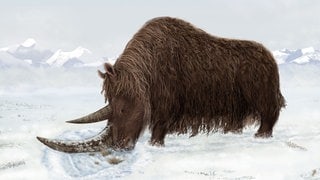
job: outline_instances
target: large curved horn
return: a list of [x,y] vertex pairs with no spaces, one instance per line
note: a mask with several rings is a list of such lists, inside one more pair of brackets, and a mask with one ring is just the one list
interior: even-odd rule
[[74,123],[78,124],[87,123],[92,123],[101,121],[105,120],[109,118],[112,112],[111,107],[108,105],[104,107],[95,112],[83,117],[77,119],[66,121],[68,123]]
[[99,134],[94,137],[81,141],[73,141],[55,140],[51,140],[46,138],[38,137],[37,138],[38,140],[47,146],[55,150],[63,152],[72,153],[93,152],[95,152],[100,151],[109,147],[111,147],[112,143],[112,136],[111,138],[109,127],[105,127]]

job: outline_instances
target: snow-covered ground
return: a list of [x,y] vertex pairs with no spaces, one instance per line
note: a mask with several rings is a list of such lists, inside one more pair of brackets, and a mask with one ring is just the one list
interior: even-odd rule
[[[101,94],[101,81],[95,72],[97,68],[70,69],[66,68],[30,67],[7,67],[0,70],[0,179],[113,179],[117,178],[126,179],[320,179],[320,79],[320,66],[314,58],[307,61],[293,61],[301,57],[316,57],[317,51],[311,48],[303,50],[295,59],[288,59],[290,53],[296,53],[296,51],[282,50],[275,54],[279,61],[282,90],[287,102],[287,108],[283,110],[274,130],[274,137],[269,139],[257,139],[253,137],[257,127],[249,127],[241,134],[221,134],[199,135],[189,139],[187,135],[178,136],[172,135],[166,136],[166,147],[154,147],[147,144],[151,134],[147,131],[139,140],[133,152],[113,152],[109,154],[94,153],[68,154],[51,150],[36,140],[35,136],[66,139],[81,139],[94,135],[104,127],[105,122],[87,125],[74,125],[63,122],[83,115],[98,109],[104,105],[104,100]],[[115,158],[123,160],[120,164],[113,165],[108,162]],[[28,48],[34,47],[34,41],[30,40],[22,45]],[[3,53],[9,49],[2,49]]]

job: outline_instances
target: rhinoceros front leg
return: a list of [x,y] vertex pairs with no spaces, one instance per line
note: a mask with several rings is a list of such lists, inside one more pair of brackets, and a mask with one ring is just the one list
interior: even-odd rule
[[167,133],[167,129],[161,124],[163,123],[157,123],[152,129],[152,133],[151,137],[150,144],[154,146],[164,146],[164,140]]

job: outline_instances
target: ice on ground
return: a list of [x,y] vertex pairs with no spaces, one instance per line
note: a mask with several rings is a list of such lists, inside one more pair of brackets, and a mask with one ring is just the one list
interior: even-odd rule
[[[7,82],[11,87],[0,87],[0,102],[0,179],[320,179],[320,110],[320,86],[317,66],[295,66],[289,67],[280,67],[283,93],[287,101],[288,106],[282,112],[279,120],[274,129],[274,137],[269,139],[257,139],[253,137],[257,127],[249,127],[241,134],[223,134],[219,133],[207,135],[203,134],[189,139],[187,135],[168,135],[165,140],[165,147],[154,147],[149,145],[150,132],[146,132],[139,140],[134,150],[130,152],[114,152],[110,154],[92,153],[68,154],[55,151],[48,148],[36,140],[36,136],[65,139],[81,139],[92,136],[104,128],[105,122],[86,125],[74,125],[65,123],[66,120],[72,119],[94,111],[104,106],[104,99],[100,92],[100,87],[95,82],[90,89],[80,82],[74,82],[79,87],[64,87],[63,77],[56,79],[59,85],[52,88],[48,88],[49,84],[39,84],[47,89],[39,89],[38,84],[33,84],[36,88],[27,88],[26,92],[14,90],[15,85]],[[112,158],[124,160],[118,164],[113,165],[108,162]],[[82,77],[67,76],[75,81]]]

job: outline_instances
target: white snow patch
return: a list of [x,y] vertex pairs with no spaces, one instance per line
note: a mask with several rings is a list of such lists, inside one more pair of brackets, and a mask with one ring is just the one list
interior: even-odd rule
[[285,61],[289,55],[289,54],[279,50],[275,51],[273,51],[273,55],[277,62],[277,64],[283,64],[287,61]]
[[22,43],[21,42],[21,46],[26,47],[31,47],[36,45],[36,41],[34,39],[30,38],[29,38],[26,40]]
[[300,57],[292,61],[293,62],[297,63],[298,64],[304,64],[310,62],[310,57],[308,56],[304,56]]
[[88,49],[81,47],[79,47],[75,49],[74,50],[69,52],[65,52],[60,49],[58,50],[47,60],[46,61],[47,64],[52,65],[59,67],[63,66],[66,62],[70,60],[75,58],[79,58],[84,54],[86,53],[91,54],[91,50],[90,52]]
[[308,54],[316,52],[315,51],[314,47],[309,47],[305,48],[301,49],[301,50],[303,54]]

